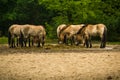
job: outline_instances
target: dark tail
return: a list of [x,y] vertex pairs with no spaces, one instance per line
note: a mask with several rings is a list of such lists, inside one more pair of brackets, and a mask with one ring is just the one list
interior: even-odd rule
[[9,47],[11,43],[11,34],[9,30],[8,32],[8,43]]
[[107,29],[108,28],[104,27],[103,39],[103,48],[107,47],[106,46],[107,36]]

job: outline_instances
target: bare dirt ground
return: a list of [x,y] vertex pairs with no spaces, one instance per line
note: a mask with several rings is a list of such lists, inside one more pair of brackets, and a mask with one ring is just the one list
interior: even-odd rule
[[12,49],[7,47],[9,46],[5,45],[0,45],[0,80],[120,80],[120,45],[107,45],[107,47],[103,49],[100,49],[98,44],[94,44],[94,47],[92,48],[86,48],[79,46],[69,46],[52,44],[48,44],[43,48],[38,48],[34,47],[30,48],[16,48]]

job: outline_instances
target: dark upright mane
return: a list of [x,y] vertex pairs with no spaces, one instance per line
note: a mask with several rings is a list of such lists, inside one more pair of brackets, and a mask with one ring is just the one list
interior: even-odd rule
[[87,27],[86,26],[89,24],[84,24],[86,25],[82,26],[82,28],[80,28],[78,32],[75,34],[80,34],[83,29]]
[[61,34],[64,30],[70,26],[71,25],[67,25],[61,29],[59,34]]

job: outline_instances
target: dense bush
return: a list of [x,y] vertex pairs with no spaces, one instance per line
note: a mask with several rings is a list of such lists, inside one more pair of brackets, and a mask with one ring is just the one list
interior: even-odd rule
[[40,24],[45,26],[48,38],[56,38],[56,30],[57,26],[64,23],[67,24],[79,24],[83,23],[87,24],[92,23],[90,24],[103,23],[107,26],[108,30],[108,40],[112,41],[119,40],[120,40],[120,29],[119,25],[120,21],[120,0],[0,0],[0,34],[4,36],[7,36],[7,31],[10,25],[15,24],[36,24],[34,25]]

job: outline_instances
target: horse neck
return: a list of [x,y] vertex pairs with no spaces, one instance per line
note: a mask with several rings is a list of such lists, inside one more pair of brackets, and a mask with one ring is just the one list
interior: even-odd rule
[[61,29],[59,34],[60,34],[70,26],[68,25],[67,25]]
[[77,34],[81,34],[85,31],[86,27],[87,26],[82,26],[84,27],[80,28],[78,32],[77,33]]

